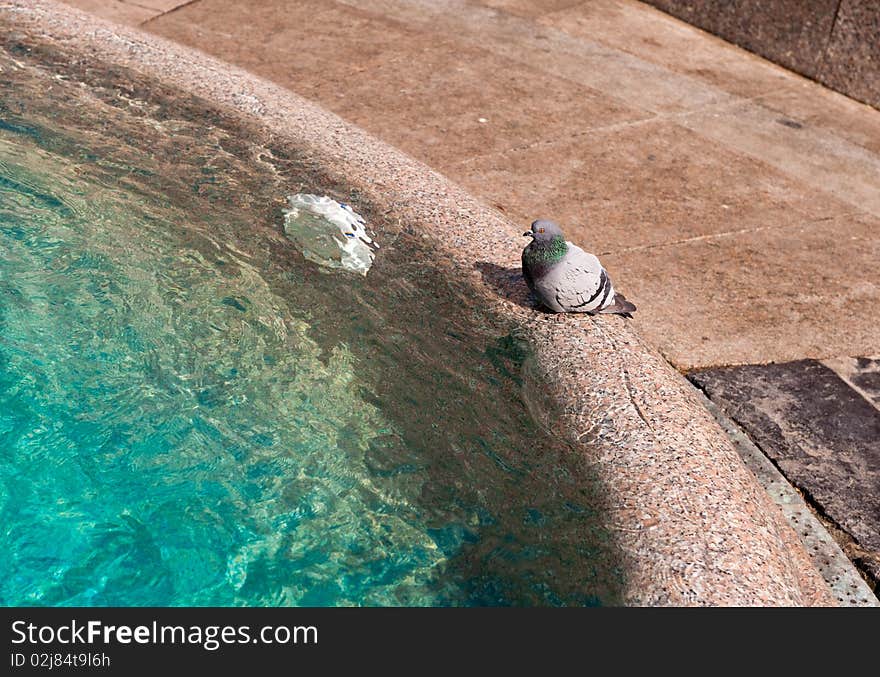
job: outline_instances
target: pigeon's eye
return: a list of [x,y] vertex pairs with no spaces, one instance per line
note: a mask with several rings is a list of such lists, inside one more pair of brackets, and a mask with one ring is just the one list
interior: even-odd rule
[[538,231],[538,233],[544,233],[545,231],[545,229],[543,228],[539,228]]

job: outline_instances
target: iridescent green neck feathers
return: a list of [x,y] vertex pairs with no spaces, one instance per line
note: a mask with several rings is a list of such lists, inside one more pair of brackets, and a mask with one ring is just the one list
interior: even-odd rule
[[527,247],[524,253],[527,262],[531,265],[546,265],[556,263],[564,257],[568,248],[566,241],[563,235],[556,235],[547,241],[535,240]]

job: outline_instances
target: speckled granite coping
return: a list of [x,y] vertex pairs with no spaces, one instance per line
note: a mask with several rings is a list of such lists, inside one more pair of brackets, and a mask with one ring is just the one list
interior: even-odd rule
[[302,98],[243,71],[162,39],[111,24],[47,0],[17,0],[0,4],[2,30],[15,30],[75,48],[85,56],[123,65],[229,107],[267,126],[272,132],[318,152],[330,171],[342,172],[349,182],[433,240],[449,273],[472,280],[475,292],[469,303],[482,304],[519,322],[528,341],[542,349],[526,362],[525,396],[534,416],[581,446],[598,472],[608,496],[606,518],[617,539],[624,583],[624,602],[635,605],[835,605],[832,596],[795,535],[738,456],[727,436],[697,399],[696,391],[621,319],[547,315],[531,308],[517,273],[522,242],[511,223],[438,174]]

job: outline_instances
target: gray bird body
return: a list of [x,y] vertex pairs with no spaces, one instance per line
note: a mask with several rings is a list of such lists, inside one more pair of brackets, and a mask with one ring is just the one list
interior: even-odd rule
[[530,231],[523,234],[533,237],[533,241],[526,246],[522,255],[523,275],[529,287],[544,306],[555,312],[614,313],[626,315],[636,310],[635,306],[615,291],[609,275],[596,256],[565,240],[560,227],[551,221],[539,220],[533,223]]

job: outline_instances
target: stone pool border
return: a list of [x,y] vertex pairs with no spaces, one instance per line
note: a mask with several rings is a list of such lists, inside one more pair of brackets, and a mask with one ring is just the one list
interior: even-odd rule
[[439,255],[437,265],[474,286],[470,305],[481,305],[520,324],[524,338],[536,349],[528,363],[525,396],[537,418],[587,454],[607,493],[606,527],[613,533],[622,571],[624,603],[632,605],[834,605],[834,598],[791,528],[739,457],[729,438],[700,402],[694,389],[621,318],[546,315],[528,306],[523,282],[516,277],[524,224],[514,224],[437,173],[298,95],[204,54],[134,29],[111,24],[50,0],[0,1],[0,24],[45,42],[63,45],[91,58],[124,66],[235,111],[278,136],[318,154],[331,172],[337,172],[375,204],[390,206],[394,214],[432,241]]

